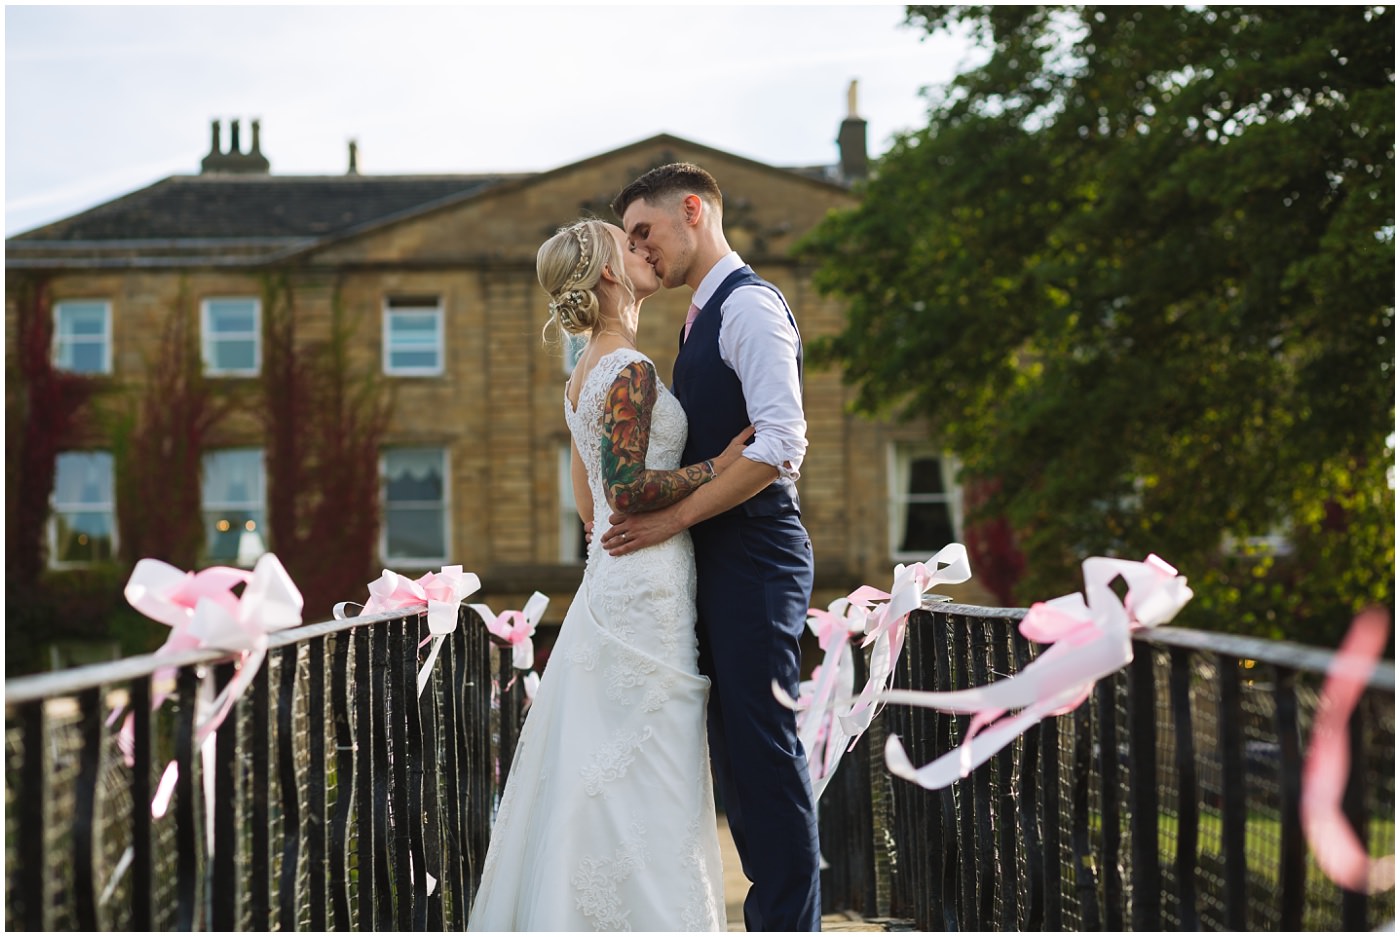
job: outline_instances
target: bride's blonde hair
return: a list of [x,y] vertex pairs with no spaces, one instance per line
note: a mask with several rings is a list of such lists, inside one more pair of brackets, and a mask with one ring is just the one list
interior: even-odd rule
[[550,319],[545,325],[546,341],[551,330],[573,335],[590,333],[601,324],[603,312],[598,293],[604,267],[608,267],[625,290],[628,304],[635,300],[635,292],[617,250],[616,243],[605,222],[595,219],[584,219],[561,228],[541,245],[537,253],[536,270],[540,284],[550,297],[549,307]]

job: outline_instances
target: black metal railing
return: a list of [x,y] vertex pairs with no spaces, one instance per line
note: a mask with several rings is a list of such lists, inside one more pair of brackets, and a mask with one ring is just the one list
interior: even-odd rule
[[[1293,644],[1158,627],[1135,635],[1133,664],[1098,683],[1091,697],[1074,712],[1044,720],[964,779],[943,790],[929,791],[888,775],[882,753],[887,734],[900,735],[915,764],[923,765],[959,744],[969,718],[892,703],[842,763],[821,805],[827,910],[853,909],[870,918],[900,918],[923,930],[1368,930],[1394,920],[1395,891],[1369,897],[1335,886],[1311,860],[1299,819],[1302,762],[1330,653]],[[896,673],[895,686],[928,690],[962,689],[1018,672],[1037,651],[1016,629],[1023,611],[932,603],[910,617],[909,638]],[[1343,812],[1375,856],[1395,852],[1394,665],[1379,665],[1350,723],[1352,762]]]
[[[464,930],[521,716],[521,683],[512,681],[510,651],[494,647],[480,619],[464,606],[457,629],[447,637],[421,697],[416,692],[417,672],[428,652],[426,616],[393,613],[299,627],[272,636],[266,662],[203,753],[195,744],[195,705],[208,669],[215,693],[235,674],[228,655],[204,652],[142,657],[6,682],[6,929],[33,930]],[[172,760],[179,771],[167,812],[151,809],[160,779]]]

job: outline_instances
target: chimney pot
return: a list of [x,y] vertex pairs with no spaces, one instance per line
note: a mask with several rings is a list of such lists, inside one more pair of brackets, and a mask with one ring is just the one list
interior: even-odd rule
[[358,175],[357,156],[358,149],[356,141],[350,140],[348,144],[349,163],[347,173],[349,175]]
[[252,150],[246,154],[241,151],[240,140],[240,121],[230,120],[230,149],[224,152],[220,152],[220,138],[221,122],[215,119],[212,123],[212,137],[211,152],[201,161],[201,172],[248,173],[258,173],[265,174],[270,172],[270,163],[260,150],[260,120],[250,120],[252,131]]
[[866,133],[867,122],[858,116],[857,105],[857,80],[852,80],[848,87],[847,94],[849,115],[843,120],[839,129],[837,141],[840,158],[841,177],[848,181],[865,178],[868,173],[868,159]]

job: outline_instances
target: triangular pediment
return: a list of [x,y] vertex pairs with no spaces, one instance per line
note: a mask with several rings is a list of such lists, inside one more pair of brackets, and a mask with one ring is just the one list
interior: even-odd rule
[[613,197],[630,181],[652,167],[675,161],[695,162],[710,171],[720,183],[725,199],[725,227],[733,246],[748,257],[786,255],[797,232],[807,231],[832,208],[854,204],[847,187],[818,177],[822,170],[795,170],[776,167],[667,134],[660,135],[548,171],[512,179],[453,200],[307,248],[294,259],[313,266],[353,264],[423,264],[427,265],[532,264],[537,246],[561,226],[583,216],[593,216],[616,222],[609,205]]

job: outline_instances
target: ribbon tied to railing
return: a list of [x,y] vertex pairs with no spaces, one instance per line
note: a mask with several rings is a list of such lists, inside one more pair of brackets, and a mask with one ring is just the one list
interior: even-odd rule
[[[1114,673],[1133,660],[1131,632],[1168,623],[1193,595],[1183,576],[1155,554],[1140,562],[1094,556],[1083,562],[1084,594],[1075,593],[1032,605],[1022,620],[1019,631],[1029,640],[1052,645],[1016,675],[985,686],[956,691],[885,690],[878,695],[882,701],[973,715],[961,745],[920,769],[914,767],[898,737],[892,734],[886,742],[886,761],[891,773],[930,789],[940,789],[964,777],[1040,719],[1072,711],[1088,697],[1098,679]],[[1128,588],[1121,599],[1113,587],[1120,579]],[[1012,717],[1002,718],[1012,709],[1021,710]]]
[[[156,559],[141,559],[135,566],[123,593],[135,610],[172,628],[168,638],[155,654],[168,655],[188,650],[215,649],[239,653],[238,671],[198,719],[195,741],[201,743],[216,730],[243,691],[251,683],[265,658],[269,634],[301,624],[302,597],[274,553],[262,554],[252,571],[227,567],[213,567],[189,573]],[[242,583],[246,586],[240,596],[231,590]]]
[[[809,609],[808,628],[815,633],[826,656],[809,681],[803,683],[796,701],[775,680],[771,689],[781,704],[798,712],[796,729],[806,751],[814,795],[819,798],[844,753],[853,747],[875,716],[879,693],[888,684],[903,645],[908,615],[923,604],[925,594],[936,585],[964,582],[972,576],[965,546],[952,542],[924,562],[895,566],[892,586],[888,592],[865,585],[829,605],[827,610]],[[849,645],[852,635],[866,634],[862,647],[872,645],[869,679],[859,696],[854,696],[854,664]]]
[[514,669],[528,672],[523,684],[527,699],[532,699],[540,679],[532,670],[534,663],[533,635],[549,603],[549,598],[536,590],[530,597],[522,610],[508,610],[497,615],[486,604],[473,604],[469,605],[481,618],[490,633],[512,648],[512,665]]
[[926,561],[907,566],[900,564],[895,567],[893,585],[887,594],[866,585],[852,594],[853,601],[868,602],[871,598],[888,600],[871,608],[864,647],[871,646],[870,676],[859,697],[841,719],[842,727],[850,734],[852,746],[868,728],[879,707],[881,693],[890,683],[905,640],[909,614],[922,606],[924,594],[937,585],[963,583],[972,577],[965,545],[951,542]]
[[460,603],[481,587],[479,577],[473,573],[465,573],[461,565],[442,566],[439,572],[427,572],[415,581],[385,568],[380,577],[367,585],[370,595],[368,603],[341,602],[333,607],[333,617],[340,621],[349,617],[348,608],[356,605],[364,615],[421,607],[426,607],[429,636],[419,643],[420,648],[430,640],[434,643],[417,675],[416,692],[421,698],[445,637],[456,630]]
[[[269,634],[301,624],[303,598],[274,553],[264,553],[251,571],[227,567],[212,567],[196,572],[185,572],[165,562],[149,558],[138,561],[123,591],[127,600],[137,611],[171,628],[170,636],[154,654],[162,656],[203,649],[238,653],[237,673],[216,696],[212,696],[207,678],[201,682],[196,704],[195,743],[199,746],[204,767],[203,776],[206,800],[213,802],[213,762],[217,730],[265,661]],[[150,808],[154,819],[164,817],[179,776],[177,761],[171,760],[164,769]],[[132,750],[132,720],[129,714],[117,739],[129,760]],[[127,848],[104,895],[108,895],[130,862],[131,848]],[[210,853],[215,848],[212,811],[206,816],[206,842]],[[157,709],[168,695],[158,692],[151,705]],[[169,672],[168,668],[156,672],[158,684]],[[241,584],[244,588],[240,596],[231,591]]]

